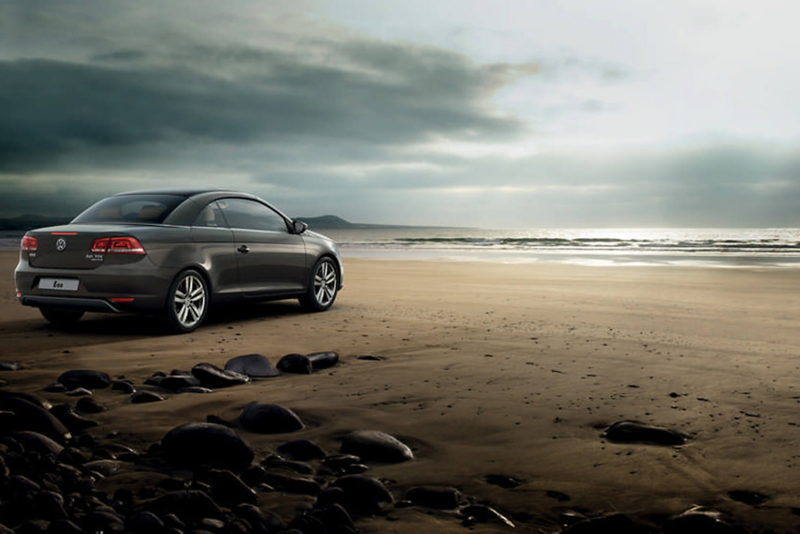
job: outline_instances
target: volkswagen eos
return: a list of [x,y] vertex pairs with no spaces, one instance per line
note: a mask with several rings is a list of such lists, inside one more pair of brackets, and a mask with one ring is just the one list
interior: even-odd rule
[[23,305],[38,307],[46,320],[62,325],[77,322],[85,312],[137,313],[158,315],[168,329],[178,333],[191,332],[202,324],[210,305],[239,300],[299,299],[302,306],[309,311],[324,311],[331,307],[343,282],[342,262],[334,242],[323,235],[310,231],[302,221],[293,220],[260,198],[243,193],[215,189],[141,191],[118,194],[97,202],[66,225],[28,231],[22,239],[19,263],[15,272],[17,297]]

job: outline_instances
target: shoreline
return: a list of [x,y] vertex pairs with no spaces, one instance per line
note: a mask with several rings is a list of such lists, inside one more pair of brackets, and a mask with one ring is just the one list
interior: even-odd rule
[[[352,430],[371,429],[389,432],[414,448],[415,461],[394,465],[371,465],[367,475],[389,480],[397,494],[418,485],[453,485],[514,519],[519,532],[559,531],[558,516],[568,508],[598,514],[619,511],[644,520],[679,514],[695,505],[705,505],[758,532],[770,528],[780,532],[800,528],[796,446],[800,436],[796,352],[800,339],[800,283],[792,269],[720,269],[656,266],[617,269],[547,262],[520,265],[483,262],[380,261],[345,257],[345,288],[329,313],[303,315],[293,301],[217,311],[207,326],[188,336],[156,336],[147,320],[125,316],[92,315],[71,332],[52,330],[34,310],[17,305],[10,276],[3,278],[0,306],[0,340],[6,349],[2,359],[21,361],[24,370],[0,373],[9,390],[32,392],[58,402],[75,400],[41,391],[67,369],[94,369],[131,378],[139,389],[153,372],[190,368],[199,361],[221,366],[231,357],[260,352],[274,363],[285,354],[333,350],[341,356],[339,366],[308,376],[289,375],[196,396],[166,393],[166,402],[134,406],[112,391],[96,391],[96,400],[109,404],[109,411],[92,417],[102,425],[89,433],[101,437],[114,430],[128,445],[143,451],[174,426],[214,415],[231,420],[248,401],[272,402],[292,408],[307,424],[303,431],[275,436],[245,433],[260,460],[291,439],[311,439],[328,451],[337,452],[342,434]],[[412,507],[391,512],[356,523],[362,532],[464,532],[460,522],[446,513],[428,514]],[[603,426],[628,418],[687,432],[692,439],[681,447],[610,443],[601,437]],[[287,517],[308,498],[259,494],[259,505]],[[764,505],[748,505],[730,497],[738,489],[767,495]],[[489,475],[511,476],[522,483],[511,490],[486,482]],[[0,267],[10,274],[16,262],[16,253],[0,253]],[[363,355],[381,356],[383,361],[358,360]],[[503,531],[499,527],[483,526],[481,532]]]

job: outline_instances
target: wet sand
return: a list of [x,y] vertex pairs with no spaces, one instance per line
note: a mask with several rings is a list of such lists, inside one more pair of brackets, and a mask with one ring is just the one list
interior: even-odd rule
[[[367,474],[383,479],[397,495],[417,485],[452,485],[512,518],[519,532],[558,532],[558,515],[567,509],[596,514],[618,511],[652,523],[696,505],[705,505],[754,530],[793,531],[800,527],[800,451],[800,360],[800,278],[796,270],[668,267],[593,267],[552,263],[516,265],[468,262],[345,260],[345,288],[329,313],[303,314],[295,301],[218,310],[204,327],[189,336],[162,336],[146,318],[90,315],[69,333],[49,327],[36,311],[16,303],[12,274],[17,254],[0,252],[0,328],[1,360],[22,362],[24,370],[0,373],[7,390],[33,392],[56,403],[75,399],[41,391],[67,369],[92,369],[130,378],[139,386],[155,371],[187,370],[202,361],[222,367],[231,357],[260,352],[275,363],[285,354],[335,350],[342,357],[339,366],[307,376],[288,375],[200,395],[164,393],[168,401],[134,406],[116,391],[96,391],[95,398],[111,409],[90,417],[102,425],[89,431],[98,438],[116,430],[119,441],[142,451],[178,424],[205,420],[210,413],[231,420],[251,401],[281,404],[294,410],[306,424],[306,430],[284,435],[243,434],[260,460],[288,440],[308,438],[330,452],[338,452],[339,440],[349,430],[374,429],[390,433],[414,448],[414,462],[371,467]],[[362,532],[464,532],[454,513],[398,508],[356,523]],[[617,420],[636,420],[687,432],[692,440],[680,447],[609,443],[600,436],[604,427]],[[297,507],[314,499],[264,492],[258,503],[290,520]],[[770,498],[755,507],[728,496],[734,489],[758,492]],[[509,490],[487,482],[487,475],[510,475],[523,483]],[[474,532],[501,532],[507,527],[479,524]],[[381,356],[382,361],[358,360],[363,355]]]

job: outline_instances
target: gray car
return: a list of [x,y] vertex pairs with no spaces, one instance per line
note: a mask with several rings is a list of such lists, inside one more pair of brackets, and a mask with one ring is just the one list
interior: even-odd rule
[[331,307],[343,282],[342,262],[334,242],[323,235],[308,230],[305,223],[291,219],[260,198],[247,194],[227,191],[200,189],[143,191],[118,194],[97,202],[66,225],[31,230],[22,238],[20,260],[15,272],[17,296],[23,305],[38,307],[45,319],[62,325],[77,322],[85,312],[138,313],[159,315],[170,331],[191,332],[202,324],[210,305],[239,300],[299,299],[302,306],[309,311],[324,311]]

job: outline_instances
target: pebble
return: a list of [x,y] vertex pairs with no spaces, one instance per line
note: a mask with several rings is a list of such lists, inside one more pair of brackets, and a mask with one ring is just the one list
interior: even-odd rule
[[230,371],[235,372],[253,378],[268,378],[280,376],[280,371],[264,356],[260,354],[249,354],[232,358],[226,362],[224,369]]
[[338,364],[339,360],[339,355],[335,352],[318,352],[306,355],[306,356],[311,364],[314,371],[332,367]]
[[101,404],[92,398],[90,397],[83,397],[78,400],[75,407],[79,411],[85,413],[94,414],[101,413],[107,411],[107,407]]
[[375,478],[362,475],[347,475],[333,482],[330,487],[340,488],[343,492],[342,504],[349,513],[355,515],[374,515],[378,513],[386,506],[392,504],[394,500],[391,494],[381,481]]
[[78,434],[89,428],[98,426],[98,422],[81,417],[69,404],[58,404],[51,407],[49,412],[68,428],[71,433]]
[[407,499],[416,505],[430,508],[448,510],[456,509],[461,501],[461,494],[457,489],[450,487],[424,486],[422,487],[415,487],[408,491],[406,495]]
[[212,389],[230,387],[244,384],[250,381],[247,376],[232,372],[220,369],[209,363],[199,363],[192,368],[191,373],[200,380],[202,386]]
[[614,423],[608,427],[604,434],[605,438],[612,442],[619,443],[639,443],[668,446],[673,446],[682,445],[687,441],[687,436],[680,432],[656,426],[648,425],[632,421],[620,421]]
[[298,354],[289,354],[282,357],[277,364],[277,369],[284,373],[303,374],[309,375],[313,373],[313,367],[311,362],[306,356]]
[[245,429],[252,432],[264,434],[272,434],[293,432],[304,429],[304,424],[296,414],[289,409],[279,405],[272,404],[250,403],[242,411],[238,420],[240,425]]
[[155,393],[147,391],[138,391],[132,395],[131,394],[130,401],[132,404],[136,404],[158,402],[164,401],[165,398]]
[[134,393],[136,390],[133,384],[127,381],[123,380],[119,380],[112,382],[111,387],[112,391],[119,391],[123,393],[130,394]]
[[[464,507],[458,510],[468,524],[481,523],[490,523],[504,525],[511,528],[515,528],[515,525],[507,518],[492,508],[485,505],[475,504]],[[613,534],[622,534],[616,532]]]
[[232,429],[221,425],[209,423],[189,423],[172,429],[161,439],[161,445],[170,461],[177,464],[195,466],[203,464],[222,469],[229,469],[235,471],[241,471],[251,465],[254,455],[253,448]]
[[21,363],[16,361],[0,361],[0,371],[16,371],[22,368]]
[[279,452],[288,456],[293,460],[306,461],[323,458],[327,455],[322,448],[312,441],[308,440],[295,440],[280,445],[277,450]]
[[82,387],[88,389],[105,389],[111,385],[111,380],[108,374],[102,372],[90,370],[72,370],[63,373],[58,379],[58,382],[62,384],[69,390]]
[[414,456],[410,448],[396,438],[383,432],[371,430],[363,430],[350,432],[343,438],[341,448],[342,453],[355,455],[367,462],[371,461],[385,463],[398,463],[412,460]]
[[73,397],[92,396],[93,392],[83,387],[79,387],[65,392],[67,396]]

